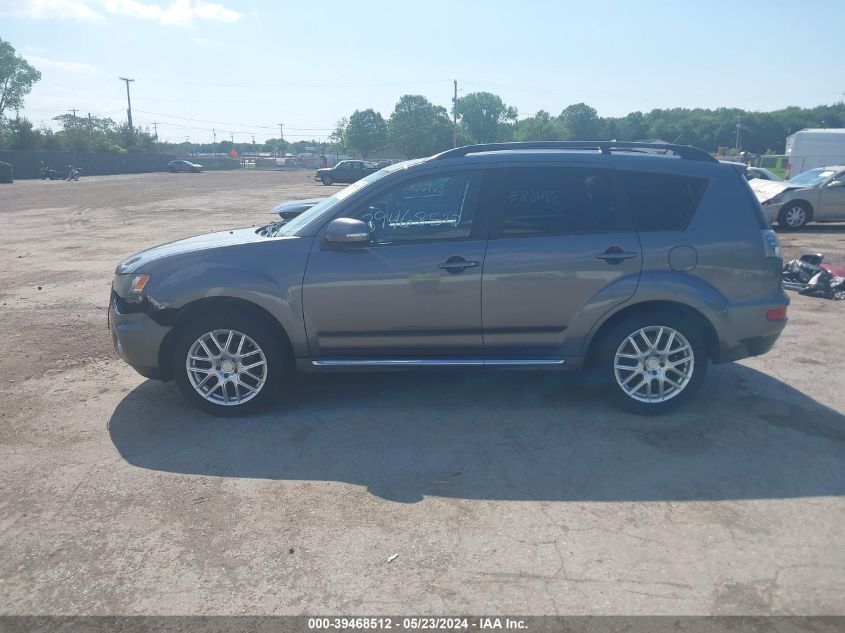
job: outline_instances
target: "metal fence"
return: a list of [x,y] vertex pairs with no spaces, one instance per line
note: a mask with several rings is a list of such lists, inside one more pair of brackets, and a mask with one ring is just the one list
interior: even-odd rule
[[48,167],[60,172],[66,172],[69,164],[81,169],[83,176],[141,173],[167,171],[167,163],[177,157],[175,155],[163,154],[100,152],[51,151],[30,150],[0,150],[0,162],[12,163],[15,179],[28,179],[40,177],[42,167]]

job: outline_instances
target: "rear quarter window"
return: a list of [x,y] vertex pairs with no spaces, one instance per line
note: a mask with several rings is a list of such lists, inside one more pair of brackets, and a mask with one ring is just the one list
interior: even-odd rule
[[688,225],[703,195],[708,183],[707,179],[687,176],[649,172],[624,171],[619,174],[623,192],[628,202],[636,229],[640,231],[671,231],[684,230]]

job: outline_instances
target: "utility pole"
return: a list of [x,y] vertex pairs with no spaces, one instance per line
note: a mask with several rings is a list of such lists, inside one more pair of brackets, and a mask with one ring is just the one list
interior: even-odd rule
[[128,123],[131,133],[134,133],[132,115],[130,94],[129,85],[130,82],[134,82],[135,80],[131,78],[119,77],[120,80],[125,82],[126,86],[128,108],[127,112],[128,116]]
[[160,122],[155,122],[155,121],[151,123],[154,127],[154,135],[156,142],[158,141],[157,128],[157,124]]
[[213,135],[213,143],[216,144],[216,129],[212,129]]
[[233,144],[234,142],[234,133],[230,132],[230,140]]
[[741,131],[741,127],[742,127],[741,123],[742,117],[737,115],[736,122],[736,151],[738,156],[740,151]]
[[93,129],[93,125],[92,116],[90,112],[88,112],[88,118],[89,128]]
[[77,110],[76,108],[73,108],[68,111],[71,112],[72,112],[74,125],[75,126],[77,122],[77,118],[76,114]]
[[280,131],[280,138],[281,144],[283,147],[284,142],[283,131],[283,123],[279,123]]
[[453,112],[453,148],[457,146],[457,90],[458,92],[457,84],[457,80],[454,80]]

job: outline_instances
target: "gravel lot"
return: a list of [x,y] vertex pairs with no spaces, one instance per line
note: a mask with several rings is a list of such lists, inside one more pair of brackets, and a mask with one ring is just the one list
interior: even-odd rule
[[[266,222],[266,210],[284,199],[326,194],[309,173],[245,172],[83,178],[79,183],[26,181],[0,187],[0,322],[4,341],[0,367],[0,614],[520,613],[527,614],[845,614],[845,406],[844,303],[792,295],[791,323],[773,351],[765,357],[714,367],[697,402],[677,414],[657,420],[628,416],[581,392],[577,381],[554,374],[514,373],[303,377],[289,400],[261,417],[235,421],[207,418],[184,403],[173,385],[143,380],[115,356],[106,327],[106,303],[115,262],[143,247],[197,233]],[[845,261],[845,225],[815,227],[783,238],[789,258],[805,250],[825,252],[829,261]]]

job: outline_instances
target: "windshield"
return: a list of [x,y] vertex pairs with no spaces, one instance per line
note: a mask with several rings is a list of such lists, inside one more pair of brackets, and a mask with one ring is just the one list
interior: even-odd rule
[[299,231],[321,216],[328,213],[340,202],[359,190],[397,170],[406,168],[425,159],[407,161],[388,166],[365,177],[339,191],[332,196],[312,207],[300,215],[281,225],[273,235],[277,236],[289,236],[294,235]]
[[833,170],[827,170],[819,168],[807,171],[792,178],[787,181],[790,185],[794,185],[808,187],[812,187],[817,186],[835,173]]

